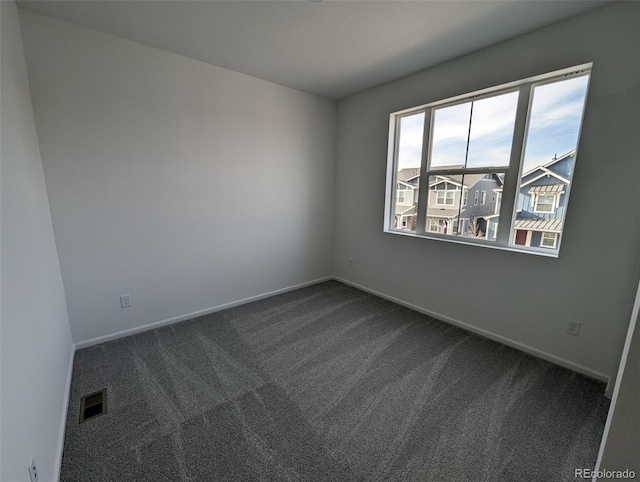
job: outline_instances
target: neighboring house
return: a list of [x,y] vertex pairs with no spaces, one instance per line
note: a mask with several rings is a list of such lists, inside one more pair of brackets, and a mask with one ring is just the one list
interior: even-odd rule
[[[490,240],[496,239],[504,176],[497,174],[474,174],[470,175],[432,176],[428,187],[429,197],[427,207],[426,232],[484,237]],[[523,174],[518,195],[516,220],[513,241],[516,245],[539,247],[556,248],[563,225],[567,199],[567,193],[574,166],[575,154],[575,150]],[[395,226],[401,229],[416,230],[417,201],[420,173],[418,168],[401,169],[397,175],[396,187]]]
[[516,220],[514,226],[515,231],[513,241],[517,245],[537,247],[556,248],[562,231],[567,202],[567,194],[574,167],[575,157],[575,149],[562,156],[554,158],[548,163],[538,167],[523,174],[518,195]]
[[502,187],[502,176],[495,174],[470,174],[472,175],[433,176],[429,186],[429,198],[427,206],[427,219],[426,230],[430,232],[437,232],[445,234],[475,235],[482,236],[487,232],[487,223],[484,216],[492,215],[495,211],[495,206],[498,201],[496,190]]
[[[485,234],[487,227],[484,217],[493,214],[500,195],[496,191],[502,187],[502,180],[500,176],[493,174],[475,174],[473,175],[433,176],[429,185],[429,194],[426,223],[426,231],[447,234],[467,234],[475,218],[478,234]],[[396,179],[395,228],[415,230],[416,226],[417,203],[420,172],[416,167],[399,170]]]
[[402,229],[412,230],[416,230],[416,221],[418,192],[420,173],[420,168],[405,168],[397,172],[394,227]]

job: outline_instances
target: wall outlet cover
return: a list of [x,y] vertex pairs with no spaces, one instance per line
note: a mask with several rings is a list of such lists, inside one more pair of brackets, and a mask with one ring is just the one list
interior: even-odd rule
[[120,298],[121,308],[126,308],[131,306],[131,302],[130,295],[121,295]]
[[569,319],[566,333],[576,336],[578,336],[580,332],[581,324],[580,322],[570,320]]
[[28,468],[31,481],[32,482],[38,482],[38,471],[34,457],[32,457],[31,461]]

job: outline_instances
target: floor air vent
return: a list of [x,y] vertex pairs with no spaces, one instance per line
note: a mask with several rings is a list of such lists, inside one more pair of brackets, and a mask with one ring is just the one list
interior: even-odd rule
[[107,393],[105,388],[101,390],[87,395],[85,395],[81,398],[80,413],[80,419],[79,423],[83,423],[99,416],[107,413]]

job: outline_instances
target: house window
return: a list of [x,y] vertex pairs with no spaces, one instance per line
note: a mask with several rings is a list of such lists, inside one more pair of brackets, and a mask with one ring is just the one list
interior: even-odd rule
[[554,248],[556,247],[557,237],[557,233],[545,232],[542,233],[542,234],[540,246],[548,248]]
[[535,205],[534,212],[545,213],[551,213],[554,211],[555,201],[555,196],[551,195],[537,195],[535,198]]
[[447,191],[437,190],[436,193],[436,205],[440,205],[453,206],[455,198],[455,191]]
[[398,190],[397,195],[397,202],[400,203],[405,203],[405,195],[406,191],[404,190]]
[[[412,235],[491,246],[557,257],[575,164],[576,152],[590,75],[591,63],[575,67],[452,98],[392,114],[387,186],[409,179],[416,187]],[[487,204],[486,191],[493,192],[491,202],[495,203],[492,218],[497,230],[484,238],[464,228],[442,229],[442,224],[433,219],[459,219],[463,210],[465,219],[475,218],[483,222],[487,212],[477,206]],[[537,247],[524,246],[516,242],[515,235],[518,231],[554,232],[555,237],[546,236]],[[386,203],[385,232],[395,232],[393,225],[395,194],[390,188]],[[468,206],[468,190],[474,190],[473,206]],[[423,183],[419,183],[421,174],[426,176]]]
[[446,220],[442,219],[433,218],[429,218],[428,223],[429,228],[428,228],[430,232],[441,233],[445,233],[447,228],[447,224]]
[[459,221],[458,219],[454,219],[452,222],[452,233],[454,234],[458,234],[459,225]]

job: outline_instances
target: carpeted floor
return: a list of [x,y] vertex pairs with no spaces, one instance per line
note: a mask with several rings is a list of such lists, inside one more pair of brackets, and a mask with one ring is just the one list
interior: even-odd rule
[[[295,481],[398,481],[573,480],[574,468],[593,468],[608,407],[603,384],[337,282],[332,281],[76,352],[61,478],[65,481]],[[107,387],[108,414],[79,425],[80,396]]]

